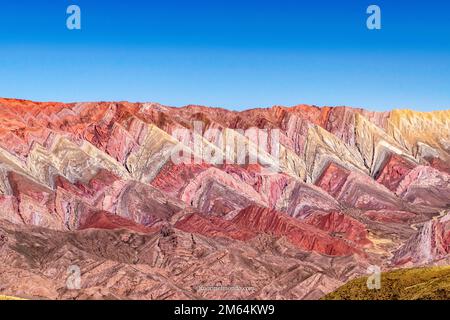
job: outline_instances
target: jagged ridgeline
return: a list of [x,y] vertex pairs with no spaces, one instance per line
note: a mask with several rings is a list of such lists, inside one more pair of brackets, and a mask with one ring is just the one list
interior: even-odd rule
[[[199,106],[176,108],[153,103],[104,102],[96,103],[44,103],[0,98],[0,278],[4,280],[0,294],[17,297],[78,298],[202,299],[207,298],[318,299],[349,281],[366,274],[368,266],[377,265],[385,272],[398,268],[449,264],[450,244],[450,111],[424,113],[411,111],[372,112],[344,107],[319,107],[303,105],[250,110],[239,112]],[[81,289],[73,291],[66,287],[67,271],[73,265],[81,269]],[[263,149],[247,132],[264,132],[267,141]],[[223,162],[205,161],[205,149]],[[204,290],[212,286],[246,289],[234,290]],[[174,154],[190,155],[181,161],[174,161]],[[243,148],[243,162],[235,162]],[[220,132],[220,138],[215,137],[207,132]]]

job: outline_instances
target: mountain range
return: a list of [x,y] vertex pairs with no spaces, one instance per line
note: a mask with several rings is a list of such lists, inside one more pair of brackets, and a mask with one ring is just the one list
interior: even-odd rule
[[[155,103],[106,102],[75,103],[39,102],[0,98],[0,295],[28,298],[61,299],[319,299],[352,280],[368,274],[368,267],[377,266],[384,272],[405,268],[450,265],[450,111],[418,112],[407,110],[376,112],[346,107],[320,107],[304,105],[255,109],[240,112],[202,106],[170,107]],[[194,145],[177,140],[177,131],[192,132],[200,145],[227,159],[236,158],[240,150],[226,143],[219,143],[204,133],[213,129],[246,147],[246,160],[253,158],[259,161],[210,163],[206,161],[173,162],[173,153],[180,148],[203,159]],[[277,150],[262,150],[247,136],[241,133],[246,130],[263,130],[269,134],[277,132]],[[79,270],[79,289],[67,285],[73,269]],[[194,131],[197,122],[202,122],[202,132]]]

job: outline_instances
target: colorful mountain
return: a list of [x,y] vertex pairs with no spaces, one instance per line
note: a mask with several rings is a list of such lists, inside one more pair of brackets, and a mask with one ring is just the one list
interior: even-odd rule
[[[169,107],[154,103],[108,102],[70,104],[7,99],[0,100],[0,294],[27,298],[76,299],[230,299],[318,299],[353,279],[365,275],[369,266],[377,265],[385,272],[400,268],[449,264],[450,258],[450,111],[424,113],[411,111],[372,112],[345,107],[318,107],[305,105],[236,111],[199,106]],[[74,266],[80,270],[80,288],[75,290],[67,287],[68,271]]]

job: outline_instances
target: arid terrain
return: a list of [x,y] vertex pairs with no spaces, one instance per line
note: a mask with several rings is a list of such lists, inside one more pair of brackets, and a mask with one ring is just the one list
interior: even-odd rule
[[[154,103],[102,102],[94,103],[44,103],[0,98],[0,296],[43,299],[319,299],[352,280],[367,275],[368,266],[378,266],[384,273],[403,268],[442,266],[450,265],[450,111],[424,113],[405,110],[374,112],[346,107],[282,106],[238,112],[201,106],[169,107]],[[279,132],[279,144],[270,144],[270,150],[260,150],[241,130],[265,129],[267,133]],[[224,157],[224,163],[201,162],[204,148]],[[171,156],[181,148],[195,160],[176,164]],[[257,159],[257,163],[237,163],[238,145],[246,147],[246,159]],[[219,143],[205,133],[212,128],[232,139]],[[196,145],[181,140],[177,136],[182,129],[192,132]],[[197,122],[203,123],[202,132],[194,131]]]
[[377,290],[370,290],[367,286],[367,278],[360,278],[353,280],[323,298],[326,300],[417,300],[450,300],[450,266],[445,267],[434,267],[406,269],[400,269],[382,274],[381,279],[382,286]]

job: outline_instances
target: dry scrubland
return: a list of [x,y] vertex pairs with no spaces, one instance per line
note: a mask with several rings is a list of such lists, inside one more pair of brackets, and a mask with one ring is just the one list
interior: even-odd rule
[[367,277],[358,278],[346,284],[335,291],[327,295],[324,299],[331,300],[446,300],[450,299],[450,265],[443,267],[421,268],[395,270],[391,272],[383,273],[381,279],[381,288],[378,290],[369,290],[366,285]]

